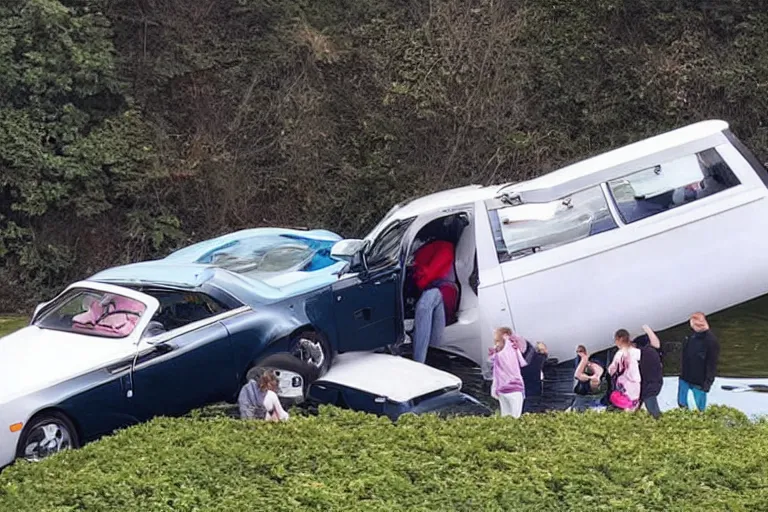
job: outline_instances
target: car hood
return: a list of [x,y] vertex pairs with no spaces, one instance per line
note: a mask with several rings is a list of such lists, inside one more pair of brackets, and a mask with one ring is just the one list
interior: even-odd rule
[[126,339],[112,339],[41,329],[35,326],[30,326],[0,339],[0,404],[6,403],[20,396],[34,392],[101,367],[134,353],[135,346]]

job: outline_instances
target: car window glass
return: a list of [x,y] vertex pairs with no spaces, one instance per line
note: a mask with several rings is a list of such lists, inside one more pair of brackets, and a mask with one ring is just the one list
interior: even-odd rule
[[488,211],[500,262],[523,257],[573,242],[616,228],[617,224],[610,212],[602,190],[599,185],[550,203],[524,204]]
[[715,149],[709,149],[697,154],[688,155],[656,166],[638,171],[628,176],[610,181],[608,185],[613,199],[623,221],[628,224],[709,196],[735,186],[741,183]]
[[402,239],[410,223],[408,222],[397,222],[387,229],[375,240],[366,254],[366,262],[369,268],[380,268],[396,264],[399,262]]
[[206,294],[200,293],[189,293],[169,291],[148,292],[159,300],[160,306],[152,320],[161,324],[164,330],[169,331],[179,328],[191,323],[213,317],[230,309]]
[[140,301],[117,294],[94,290],[78,289],[73,289],[61,297],[54,305],[43,312],[34,324],[40,328],[49,329],[108,338],[123,338],[130,335],[140,320],[146,309],[146,305]]
[[276,272],[302,266],[307,263],[311,259],[315,252],[307,246],[298,245],[294,246],[285,246],[275,248],[269,251],[263,256],[259,265],[258,270],[262,272]]
[[257,236],[231,242],[208,253],[197,261],[201,263],[205,263],[237,273],[244,274],[274,273],[295,270],[302,270],[304,266],[310,263],[317,252],[329,251],[335,241],[300,239],[302,238],[280,235],[272,236]]

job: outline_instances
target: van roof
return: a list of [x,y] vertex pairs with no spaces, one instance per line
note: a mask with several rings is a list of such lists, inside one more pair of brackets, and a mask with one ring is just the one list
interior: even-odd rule
[[550,202],[607,181],[625,176],[630,173],[662,163],[686,154],[696,153],[728,142],[723,132],[728,129],[728,123],[720,120],[709,120],[690,125],[627,145],[578,162],[535,179],[511,185],[502,186],[498,192],[513,196],[518,195],[523,202]]
[[680,128],[611,150],[527,181],[491,186],[472,185],[443,191],[413,199],[395,207],[369,234],[366,238],[376,238],[393,219],[404,219],[451,207],[494,198],[502,194],[510,196],[519,195],[522,202],[535,203],[555,201],[571,194],[684,155],[705,150],[729,142],[723,132],[729,128],[728,122],[720,120],[708,120]]

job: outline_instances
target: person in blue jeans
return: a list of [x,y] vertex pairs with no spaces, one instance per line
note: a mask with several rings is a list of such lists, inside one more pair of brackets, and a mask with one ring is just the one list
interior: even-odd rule
[[426,361],[427,352],[429,346],[438,346],[442,339],[446,324],[446,317],[444,309],[444,303],[441,291],[437,288],[431,288],[424,291],[416,304],[413,347],[413,360],[422,363]]
[[704,411],[707,403],[707,395],[715,379],[720,350],[719,342],[711,331],[705,315],[701,313],[694,313],[690,319],[690,326],[694,332],[683,343],[681,359],[681,373],[679,382],[677,402],[679,407],[688,409],[688,395],[692,392],[696,406],[699,411]]
[[454,268],[454,244],[444,240],[434,240],[423,245],[414,253],[413,274],[414,283],[422,293],[416,304],[413,343],[413,360],[421,363],[425,363],[429,346],[440,346],[448,320],[453,320],[457,309],[458,290]]

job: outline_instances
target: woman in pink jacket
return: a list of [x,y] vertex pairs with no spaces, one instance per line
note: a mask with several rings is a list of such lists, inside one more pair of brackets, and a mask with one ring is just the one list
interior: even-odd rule
[[609,397],[611,404],[620,409],[627,410],[635,410],[639,403],[641,387],[641,377],[639,368],[640,350],[632,346],[629,334],[625,329],[619,329],[615,335],[615,343],[618,349],[608,370],[615,383],[614,389]]
[[521,351],[522,338],[514,334],[510,327],[497,328],[494,334],[494,347],[489,349],[490,360],[493,366],[493,372],[492,395],[499,399],[501,411],[501,416],[510,416],[517,418],[521,416],[524,399],[524,384],[520,369],[528,364]]

